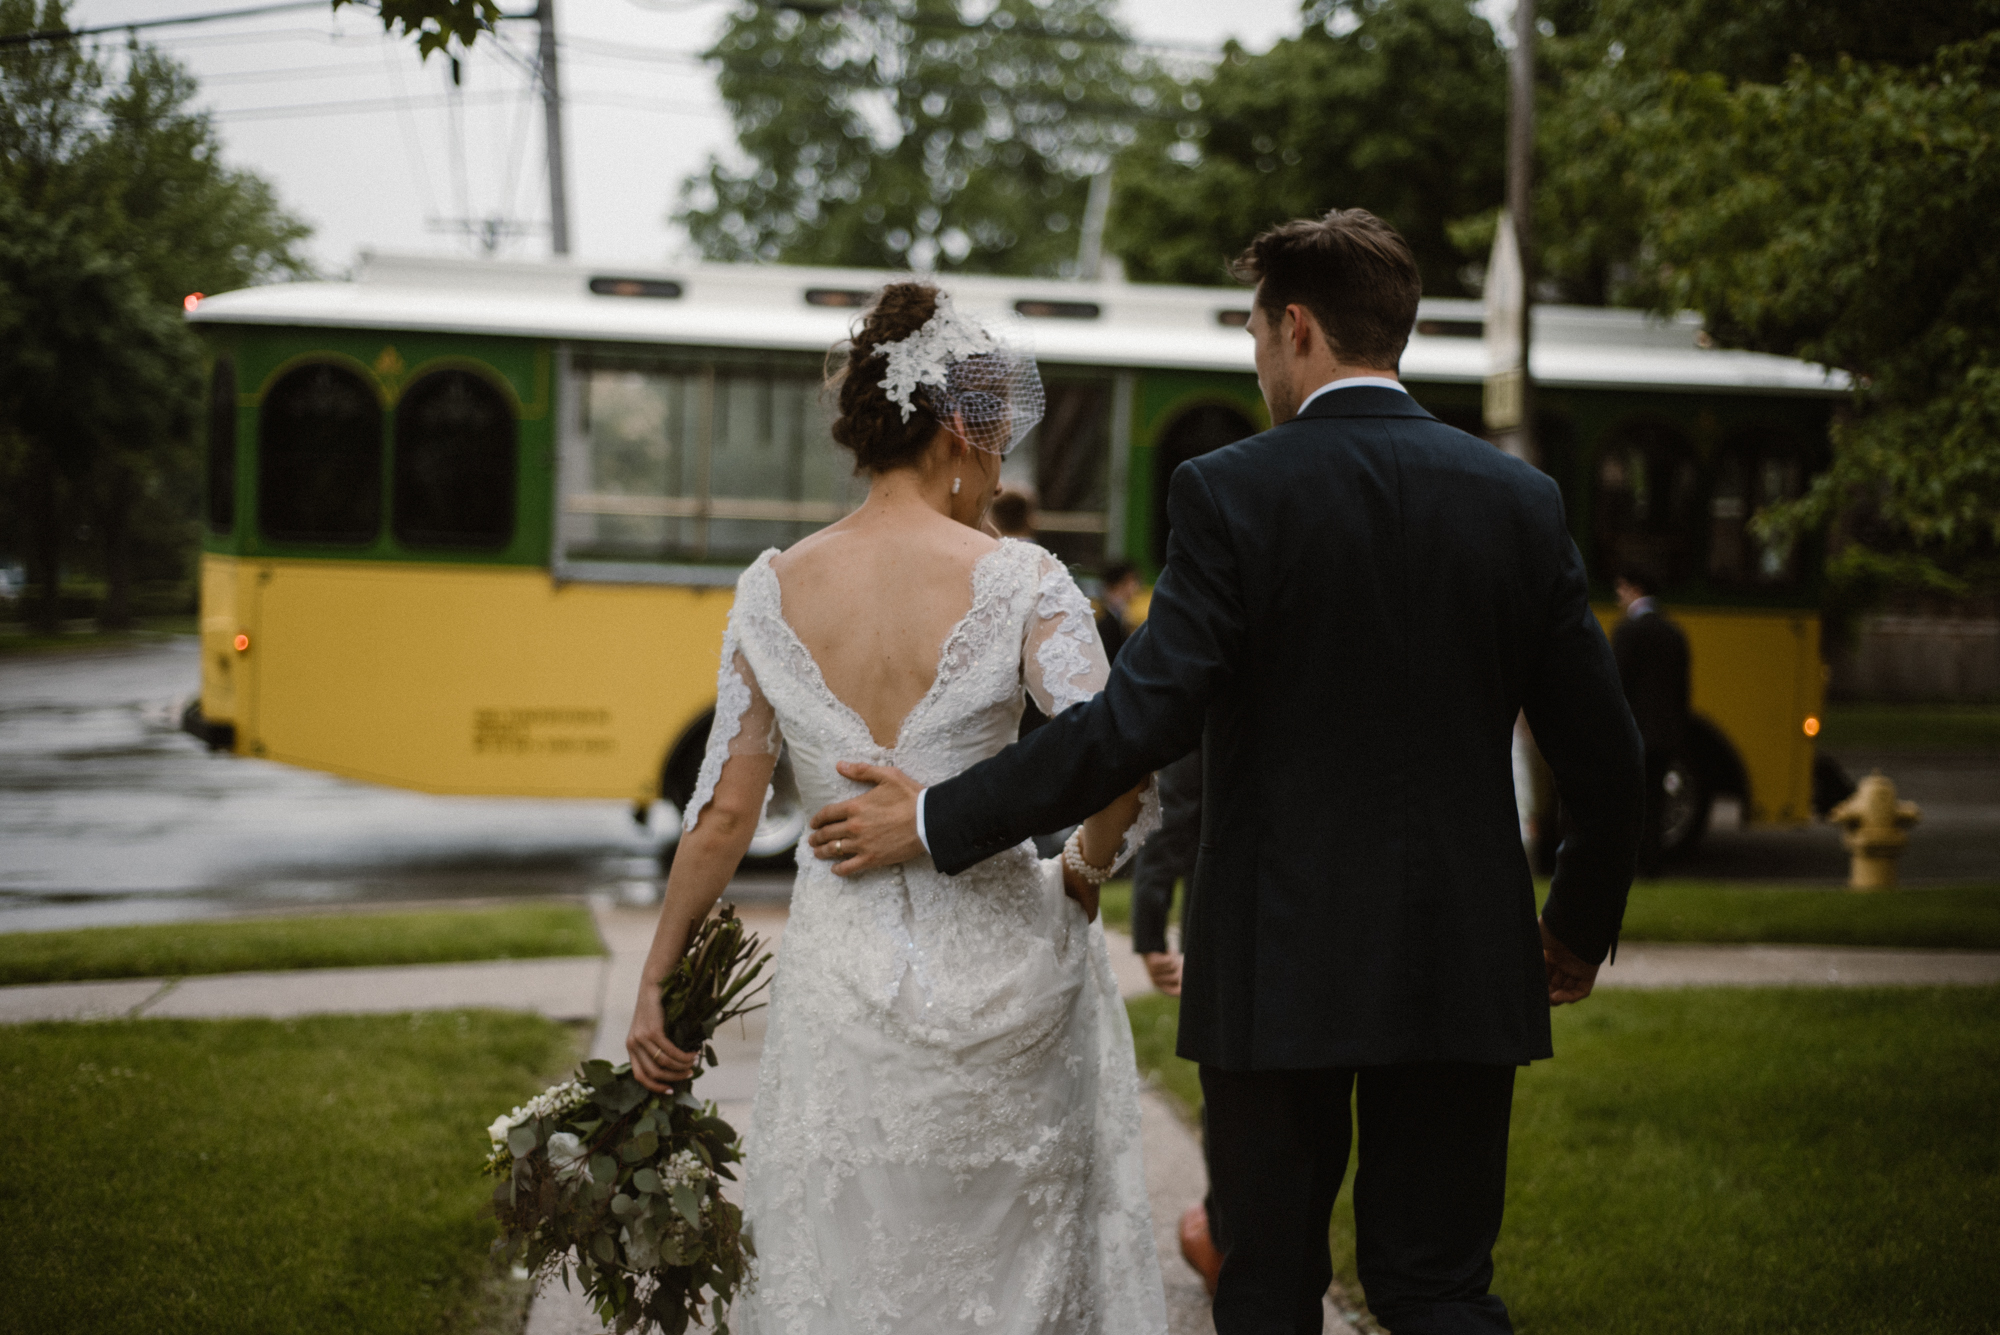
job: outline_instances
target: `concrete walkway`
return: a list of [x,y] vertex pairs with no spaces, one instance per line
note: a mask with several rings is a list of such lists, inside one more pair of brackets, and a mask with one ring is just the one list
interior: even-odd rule
[[1619,947],[1615,962],[1601,969],[1596,986],[1607,989],[1651,989],[1681,987],[2000,985],[2000,952],[1989,952],[1853,947],[1633,943]]

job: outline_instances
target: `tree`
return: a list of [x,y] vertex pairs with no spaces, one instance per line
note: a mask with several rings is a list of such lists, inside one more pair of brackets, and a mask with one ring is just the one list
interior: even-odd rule
[[716,159],[684,185],[677,217],[707,258],[1056,275],[1077,255],[1089,180],[1132,135],[1131,125],[1158,97],[1147,67],[1109,16],[1106,0],[999,0],[970,19],[965,0],[869,0],[844,8],[770,7],[745,1],[737,6],[707,58],[719,64],[718,83],[748,163],[740,169]]
[[1970,579],[2000,585],[2000,300],[2000,32],[1946,48],[1915,69],[1843,59],[1824,70],[1795,58],[1783,83],[1731,83],[1720,75],[1667,75],[1655,106],[1629,118],[1623,129],[1661,309],[1698,309],[1722,342],[1821,360],[1856,376],[1854,412],[1835,428],[1833,464],[1801,500],[1761,516],[1766,533],[1785,538],[1844,520],[1854,541],[1831,562],[1833,575],[1852,584],[1888,580],[1962,592]]
[[1451,225],[1497,207],[1504,193],[1506,68],[1492,28],[1469,0],[1321,0],[1306,7],[1304,31],[1255,56],[1232,44],[1215,69],[1179,88],[1176,119],[1148,122],[1119,162],[1114,194],[1114,246],[1135,278],[1212,284],[1227,281],[1224,264],[1259,231],[1286,218],[1318,215],[1333,207],[1365,206],[1397,227],[1413,246],[1429,293],[1458,294],[1468,256],[1451,240]]
[[[57,616],[58,573],[67,518],[80,509],[97,516],[113,537],[105,555],[114,572],[129,556],[129,527],[136,500],[160,467],[158,442],[187,438],[198,402],[199,353],[172,309],[150,300],[129,263],[104,252],[73,216],[53,219],[31,213],[14,200],[0,199],[0,344],[0,415],[14,444],[10,488],[23,503],[30,574],[41,586],[35,620],[52,630]],[[119,624],[116,610],[106,620]]]
[[1714,75],[1726,85],[1781,82],[1796,59],[1812,70],[1831,71],[1843,57],[1903,69],[1924,65],[1946,44],[1971,40],[2000,25],[2000,0],[1725,0],[1544,0],[1538,8],[1548,35],[1541,50],[1536,177],[1538,272],[1561,299],[1592,304],[1654,305],[1665,296],[1649,251],[1645,173],[1630,135],[1633,124],[1655,116],[1684,75]]
[[[13,264],[9,302],[23,332],[0,350],[13,379],[0,431],[10,438],[0,463],[0,489],[18,500],[0,507],[0,542],[28,554],[36,578],[38,616],[54,618],[65,553],[86,526],[92,543],[80,556],[107,578],[102,617],[111,626],[128,621],[136,565],[181,578],[193,539],[198,467],[183,395],[160,378],[181,375],[187,395],[199,381],[198,347],[181,322],[181,298],[311,272],[298,247],[309,229],[281,211],[267,182],[224,165],[219,140],[207,117],[190,109],[196,85],[183,69],[152,49],[134,45],[121,53],[62,40],[0,47],[0,235]],[[0,0],[0,33],[67,27],[63,0]],[[143,413],[136,402],[89,403],[91,395],[155,399],[161,411]],[[91,310],[104,326],[95,333],[73,318],[75,309]],[[33,263],[70,265],[67,274],[36,274]],[[80,400],[67,410],[41,398],[74,393]],[[130,341],[124,354],[103,342],[114,336]],[[121,393],[106,376],[130,380]]]

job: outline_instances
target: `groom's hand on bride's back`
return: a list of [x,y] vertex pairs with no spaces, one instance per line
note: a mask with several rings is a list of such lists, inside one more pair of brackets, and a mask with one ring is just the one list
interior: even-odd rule
[[1549,1004],[1553,1006],[1580,1001],[1592,993],[1599,966],[1586,963],[1551,933],[1543,922],[1540,927],[1547,978]]
[[836,864],[831,869],[840,876],[851,876],[876,868],[898,864],[923,855],[925,849],[917,836],[916,805],[921,786],[896,768],[840,761],[837,772],[852,780],[875,785],[870,791],[823,808],[813,816],[809,842],[816,857]]

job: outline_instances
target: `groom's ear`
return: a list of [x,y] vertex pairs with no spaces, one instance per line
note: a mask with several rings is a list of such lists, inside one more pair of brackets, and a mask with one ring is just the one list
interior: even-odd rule
[[1312,352],[1314,339],[1325,340],[1310,312],[1304,305],[1295,303],[1286,307],[1281,325],[1281,333],[1295,355],[1304,356]]

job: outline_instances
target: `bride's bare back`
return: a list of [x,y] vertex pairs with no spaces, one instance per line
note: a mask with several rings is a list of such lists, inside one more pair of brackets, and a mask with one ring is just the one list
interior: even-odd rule
[[971,607],[973,567],[998,544],[991,536],[918,503],[864,507],[843,521],[806,538],[774,559],[785,619],[815,660],[830,691],[860,716],[879,746],[895,746],[901,723],[931,688],[945,639]]

